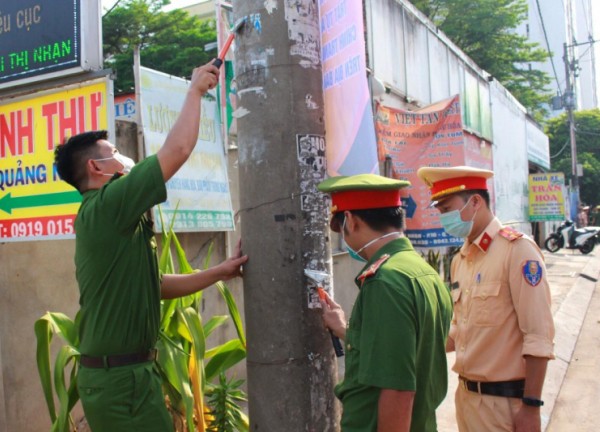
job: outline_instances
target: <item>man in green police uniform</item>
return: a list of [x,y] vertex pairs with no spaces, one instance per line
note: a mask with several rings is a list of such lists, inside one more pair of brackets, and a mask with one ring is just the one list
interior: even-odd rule
[[186,161],[196,144],[199,129],[201,97],[217,83],[218,69],[209,64],[195,69],[180,115],[160,150],[135,166],[132,160],[122,155],[107,139],[106,131],[87,132],[74,136],[56,148],[55,159],[59,176],[82,193],[83,200],[75,222],[76,238],[75,264],[80,293],[81,318],[80,333],[81,368],[78,378],[78,388],[86,418],[93,432],[173,431],[172,421],[166,409],[159,376],[153,369],[160,322],[160,299],[181,297],[203,289],[220,280],[226,280],[240,275],[240,266],[248,259],[238,249],[233,257],[205,271],[187,275],[160,275],[152,225],[145,212],[166,199],[166,183]]
[[342,432],[384,432],[399,431],[428,432],[437,430],[435,411],[447,393],[447,368],[445,348],[452,312],[451,296],[440,277],[414,250],[410,242],[403,234],[403,213],[401,207],[400,189],[411,184],[371,174],[363,174],[349,177],[333,177],[321,183],[318,189],[331,194],[333,214],[330,225],[331,229],[342,234],[350,255],[367,263],[355,280],[360,290],[347,326],[342,308],[328,296],[322,304],[324,323],[346,344],[345,379],[334,389],[343,405]]

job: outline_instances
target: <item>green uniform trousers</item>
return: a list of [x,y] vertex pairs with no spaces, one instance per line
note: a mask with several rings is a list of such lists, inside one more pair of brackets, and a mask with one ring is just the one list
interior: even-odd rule
[[171,417],[166,408],[162,391],[160,377],[153,367],[153,362],[148,362],[133,365],[106,369],[81,367],[78,376],[78,390],[87,422],[93,432],[173,432],[173,425]]

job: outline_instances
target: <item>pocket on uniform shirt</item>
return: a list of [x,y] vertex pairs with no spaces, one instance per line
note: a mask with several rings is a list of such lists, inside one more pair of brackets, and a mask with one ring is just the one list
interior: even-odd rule
[[454,314],[459,313],[460,313],[460,301],[462,290],[461,288],[455,288],[450,291],[453,304],[453,308]]
[[502,282],[490,282],[477,285],[473,290],[472,299],[470,310],[471,320],[475,326],[497,326],[502,324],[504,312],[503,301],[500,294]]
[[360,331],[352,328],[346,328],[346,335],[345,339],[346,349],[349,353],[353,351],[357,353],[359,352],[360,336]]

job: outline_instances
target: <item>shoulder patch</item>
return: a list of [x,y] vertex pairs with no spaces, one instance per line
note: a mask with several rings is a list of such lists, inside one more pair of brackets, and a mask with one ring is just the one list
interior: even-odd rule
[[513,241],[517,239],[522,237],[524,234],[510,227],[504,227],[498,232],[500,236],[508,240],[509,241]]
[[389,254],[384,254],[375,262],[359,275],[357,279],[360,281],[364,282],[365,279],[376,274],[380,266],[391,257],[390,256]]
[[522,273],[525,280],[528,284],[535,287],[541,282],[542,278],[542,268],[539,261],[535,260],[528,260],[523,264],[522,269]]

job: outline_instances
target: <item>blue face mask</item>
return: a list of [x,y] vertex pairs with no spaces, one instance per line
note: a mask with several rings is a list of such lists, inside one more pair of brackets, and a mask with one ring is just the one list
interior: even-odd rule
[[341,232],[344,245],[350,257],[360,262],[366,262],[368,260],[359,255],[361,251],[362,251],[372,244],[381,239],[394,235],[400,234],[400,232],[391,232],[379,237],[372,240],[363,246],[357,251],[353,250],[346,242],[344,237],[344,233],[346,221],[345,217],[344,220]]
[[446,213],[440,214],[440,222],[445,232],[452,236],[460,238],[466,238],[470,233],[472,229],[473,225],[473,219],[476,213],[470,221],[463,221],[461,217],[461,213],[466,207],[470,201],[470,198],[461,210],[454,210]]

